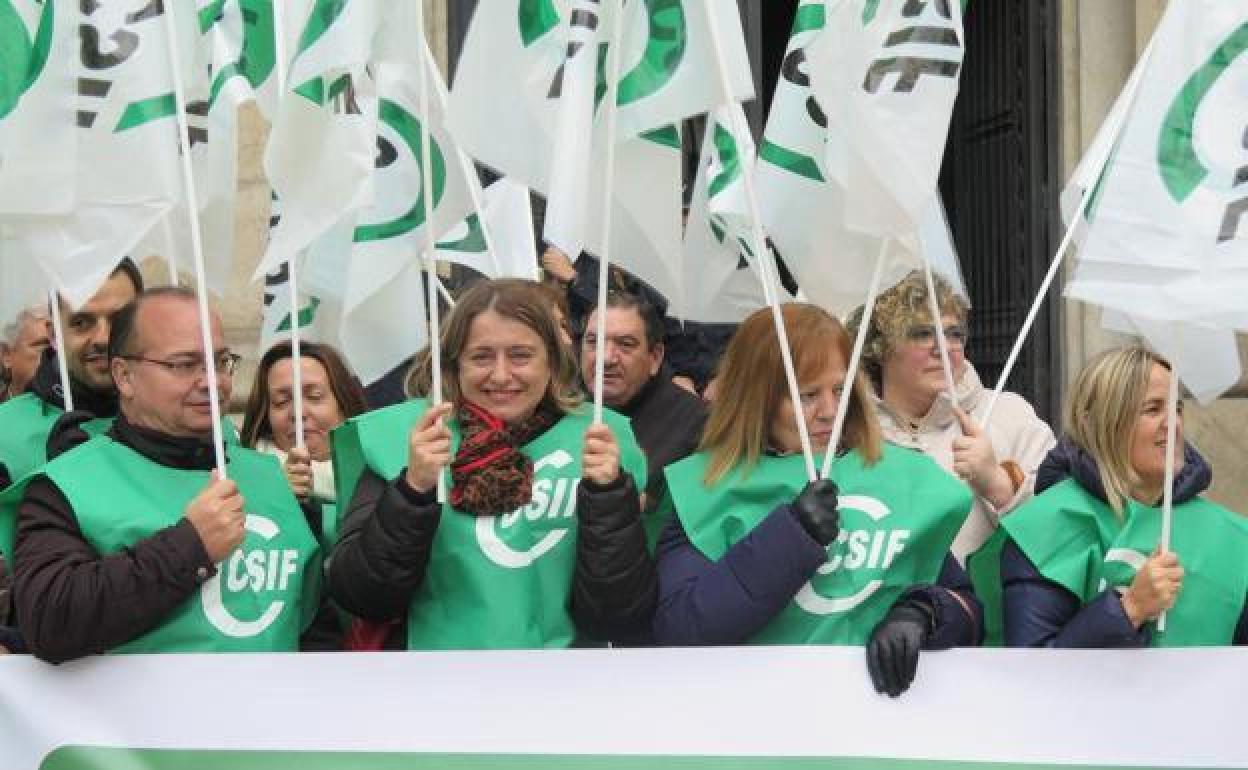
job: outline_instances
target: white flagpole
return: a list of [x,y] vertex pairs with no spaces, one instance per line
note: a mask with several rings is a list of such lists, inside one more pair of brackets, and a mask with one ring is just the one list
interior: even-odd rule
[[169,251],[166,255],[166,261],[169,274],[169,284],[176,287],[179,283],[179,272],[177,263],[173,229],[172,228],[168,213],[161,219],[161,225],[165,238],[166,247]]
[[454,308],[455,304],[454,298],[447,289],[439,277],[435,275],[434,279],[436,284],[436,288],[443,301],[447,303],[449,308]]
[[[741,166],[743,183],[751,216],[753,247],[756,253],[777,334],[785,374],[809,481],[818,479],[813,449],[801,406],[801,398],[779,297],[778,269],[766,243],[751,165],[743,162]],[[723,103],[732,105],[732,91],[716,16],[710,0],[702,0],[716,59],[718,76],[720,81]],[[734,137],[742,127],[736,124],[739,115],[735,109],[732,113]]]
[[226,465],[222,425],[222,407],[219,396],[219,381],[211,332],[210,311],[208,304],[202,234],[198,214],[198,202],[194,181],[186,106],[186,93],[179,64],[180,57],[174,8],[178,3],[164,3],[166,31],[174,89],[179,144],[194,263],[196,290],[198,297],[201,337],[206,377],[208,383],[213,445],[217,470],[221,478],[226,478]]
[[527,222],[527,230],[529,242],[532,246],[534,260],[532,266],[533,276],[533,280],[538,283],[542,282],[544,277],[543,270],[540,260],[539,250],[533,218],[531,198],[532,193],[528,187],[525,187],[526,199],[528,203],[526,209],[528,213]]
[[[597,302],[594,381],[594,424],[602,423],[603,407],[603,387],[605,363],[606,312],[608,291],[616,149],[618,88],[621,66],[621,52],[624,8],[624,0],[616,0],[613,15],[613,27],[607,49],[608,63],[606,68],[608,79],[605,100],[606,136],[606,162],[604,182],[602,223],[603,231],[603,247],[599,259],[598,294]],[[587,55],[583,50],[580,55]]]
[[[431,147],[432,131],[430,124],[429,78],[433,75],[429,70],[432,65],[425,53],[428,45],[426,35],[424,5],[423,0],[415,0],[418,33],[417,44],[422,50],[419,95],[421,114],[420,124],[422,185],[421,189],[424,211],[426,286],[430,332],[431,384],[430,398],[431,406],[439,406],[443,401],[443,389],[441,365],[440,310],[437,288],[440,284],[436,267],[436,237],[433,218],[434,208],[434,190]],[[445,471],[438,475],[436,500],[440,503],[446,502],[447,495]]]
[[[303,410],[303,388],[301,364],[302,360],[300,325],[300,309],[297,272],[298,255],[292,255],[287,264],[288,272],[287,288],[290,308],[292,395],[295,429],[295,446],[301,449],[305,448],[305,430]],[[272,4],[273,10],[275,70],[275,86],[280,98],[285,95],[287,75],[286,71],[285,28],[282,4],[282,0],[277,0]]]
[[[1066,253],[1086,212],[1097,186],[1094,182],[1086,186],[1078,208],[1072,218],[1060,243],[1002,370],[980,425],[987,426],[1012,371],[1030,334],[1031,329],[1063,262]],[[1104,157],[1099,159],[1096,165],[1098,172],[1094,179],[1099,179],[1104,174],[1113,151],[1124,128],[1129,109],[1123,109],[1110,129],[1111,138],[1104,146]],[[1146,67],[1151,57],[1152,47],[1151,43],[1141,56],[1136,68]],[[1138,89],[1141,78],[1127,83],[1132,92],[1125,95],[1130,102],[1134,100],[1134,90]]]
[[881,239],[880,249],[864,306],[863,313],[850,358],[827,451],[825,455],[821,472],[821,479],[829,477],[851,402],[865,343],[872,321],[875,301],[877,299],[890,239],[886,237]]
[[[1179,374],[1173,362],[1169,386],[1167,411],[1166,453],[1164,472],[1163,504],[1159,549],[1164,553],[1170,550],[1173,502],[1173,492],[1175,469],[1175,455],[1177,447],[1177,410],[1179,383]],[[1158,619],[1157,630],[1164,633],[1166,626],[1166,615],[1164,611]]]
[[74,411],[74,407],[70,375],[68,371],[67,354],[65,347],[65,338],[58,293],[53,289],[49,289],[48,297],[55,338],[59,373],[63,394],[63,404],[66,412]]
[[952,369],[939,300],[937,296],[929,258],[925,250],[923,256],[925,277],[928,291],[929,307],[932,317],[932,323],[936,334],[939,352],[951,406],[957,406],[956,389],[956,382]]

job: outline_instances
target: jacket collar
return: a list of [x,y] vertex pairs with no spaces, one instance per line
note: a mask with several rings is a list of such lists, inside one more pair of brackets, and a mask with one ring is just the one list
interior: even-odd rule
[[[60,378],[59,367],[55,350],[49,348],[44,351],[42,358],[29,387],[29,391],[46,403],[65,411],[64,392]],[[118,397],[115,390],[101,392],[88,387],[71,376],[70,381],[75,410],[81,410],[89,412],[96,417],[112,417],[118,415]]]
[[[1086,490],[1105,503],[1107,497],[1096,460],[1067,436],[1062,436],[1056,447],[1049,453],[1038,470],[1035,487],[1036,495],[1068,478],[1073,478]],[[1212,484],[1212,469],[1200,453],[1190,444],[1185,442],[1183,467],[1176,470],[1173,488],[1174,504],[1180,504],[1190,501],[1205,491]]]
[[182,470],[212,470],[216,465],[214,449],[211,441],[196,437],[178,437],[135,425],[128,420],[124,414],[117,418],[107,433],[110,437],[152,461],[164,466]]

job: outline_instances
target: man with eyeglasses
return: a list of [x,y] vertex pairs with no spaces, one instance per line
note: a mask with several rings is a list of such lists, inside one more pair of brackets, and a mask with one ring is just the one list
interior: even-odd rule
[[[317,608],[320,555],[315,540],[275,458],[228,444],[228,479],[216,475],[209,388],[196,294],[186,289],[167,287],[145,292],[115,315],[108,349],[112,375],[119,391],[120,414],[106,433],[48,462],[38,473],[0,497],[0,541],[14,544],[14,598],[19,626],[33,654],[54,663],[103,652],[293,651]],[[238,357],[225,349],[219,317],[212,315],[210,326],[220,402],[228,403]],[[15,531],[6,530],[13,495],[20,492]]]
[[[93,420],[116,417],[117,411],[117,392],[109,369],[107,351],[112,316],[143,290],[142,276],[133,261],[124,259],[94,295],[80,308],[72,310],[62,298],[59,303],[63,320],[64,344],[73,403],[78,414],[71,427],[89,426],[87,432],[100,432],[108,423],[90,424]],[[47,337],[50,342],[25,393],[0,405],[0,491],[46,462],[48,441],[54,426],[66,409],[56,352],[58,345],[49,315],[47,322]]]

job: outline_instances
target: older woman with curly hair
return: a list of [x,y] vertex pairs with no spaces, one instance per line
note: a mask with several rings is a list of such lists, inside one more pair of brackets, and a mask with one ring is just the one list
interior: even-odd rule
[[[951,549],[961,562],[988,539],[1002,517],[1032,496],[1036,471],[1055,442],[1052,430],[1023,398],[1013,393],[1003,393],[987,426],[980,425],[992,398],[965,354],[969,305],[943,278],[934,280],[942,318],[932,319],[926,279],[917,270],[877,298],[863,356],[863,365],[875,389],[881,427],[887,441],[923,452],[968,484],[974,493],[974,507]],[[936,322],[943,325],[957,389],[951,401],[937,343]],[[860,307],[849,320],[850,332],[856,334],[863,316]]]

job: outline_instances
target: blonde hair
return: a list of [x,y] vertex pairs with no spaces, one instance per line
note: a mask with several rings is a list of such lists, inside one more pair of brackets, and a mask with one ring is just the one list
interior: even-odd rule
[[1124,503],[1140,480],[1131,464],[1130,451],[1135,424],[1141,413],[1153,367],[1159,365],[1169,371],[1172,367],[1165,358],[1139,345],[1104,352],[1092,359],[1079,373],[1068,396],[1065,415],[1067,436],[1096,461],[1108,503],[1117,516],[1123,517]]
[[[760,309],[745,320],[730,341],[718,368],[719,393],[711,406],[700,449],[711,454],[704,482],[710,486],[738,465],[752,469],[764,451],[779,408],[789,394],[771,309]],[[834,351],[847,363],[851,352],[850,339],[843,325],[825,311],[815,305],[791,303],[783,306],[782,314],[799,382],[808,382],[820,376],[827,367]],[[881,433],[862,375],[852,384],[851,401],[841,441],[841,447],[859,450],[868,463],[875,463],[881,455]]]
[[[876,300],[862,355],[862,363],[877,388],[882,388],[882,372],[885,361],[907,338],[909,330],[916,325],[936,323],[931,317],[926,277],[922,271],[914,270],[894,286],[880,294]],[[941,313],[955,316],[961,324],[966,322],[970,307],[966,299],[955,292],[951,284],[940,275],[933,275],[933,281]],[[857,335],[865,309],[861,305],[848,318],[846,324],[851,335]]]
[[[550,380],[542,404],[565,414],[572,412],[580,406],[582,399],[579,383],[579,370],[571,352],[561,341],[559,327],[552,314],[549,300],[536,282],[518,279],[501,279],[477,282],[464,293],[446,319],[441,332],[441,365],[444,393],[449,400],[457,403],[463,398],[459,383],[460,358],[467,342],[472,323],[480,314],[491,311],[506,319],[523,324],[536,333],[543,343],[550,369]],[[419,392],[429,364],[422,365],[419,356],[408,377],[407,386],[408,392]]]

